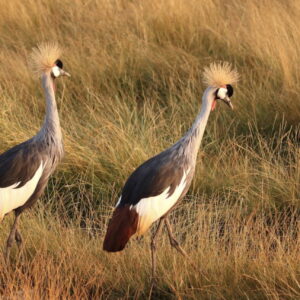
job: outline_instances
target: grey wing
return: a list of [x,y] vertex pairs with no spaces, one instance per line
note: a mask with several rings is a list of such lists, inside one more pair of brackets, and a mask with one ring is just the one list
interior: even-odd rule
[[150,159],[138,167],[130,176],[124,186],[122,193],[120,205],[135,205],[142,199],[158,195],[162,193],[166,188],[170,187],[169,191],[169,195],[172,195],[175,189],[180,183],[184,173],[184,163],[176,158],[176,160],[167,152],[162,152],[162,153]]
[[0,188],[4,188],[10,186],[14,184],[19,183],[17,187],[21,187],[27,183],[34,175],[41,164],[41,160],[38,154],[38,146],[34,144],[31,139],[12,148],[0,155]]

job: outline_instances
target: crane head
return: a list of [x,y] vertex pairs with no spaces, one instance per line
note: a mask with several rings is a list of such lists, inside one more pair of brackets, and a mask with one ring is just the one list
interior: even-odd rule
[[233,94],[233,89],[232,84],[236,83],[239,79],[239,75],[237,71],[233,69],[231,65],[225,61],[221,63],[213,63],[209,66],[204,69],[203,76],[203,81],[208,87],[214,91],[213,95],[212,104],[212,110],[214,110],[216,106],[217,100],[222,100],[226,104],[233,110],[233,106],[231,102],[230,98]]
[[70,76],[70,74],[63,70],[63,63],[59,58],[62,52],[60,48],[56,42],[48,43],[42,43],[33,49],[29,57],[29,63],[33,72],[39,77],[45,74],[51,74],[52,80],[61,76]]
[[[215,93],[215,99],[213,103],[213,105],[216,105],[216,101],[219,100],[221,100],[226,104],[232,109],[233,109],[233,106],[231,102],[230,98],[233,94],[233,89],[232,85],[228,84],[225,85],[217,89]],[[212,109],[214,109],[213,107]]]
[[59,59],[57,59],[54,64],[54,65],[51,69],[51,75],[53,79],[56,78],[58,78],[60,76],[66,76],[70,77],[71,75],[67,72],[63,70],[63,64],[61,60]]

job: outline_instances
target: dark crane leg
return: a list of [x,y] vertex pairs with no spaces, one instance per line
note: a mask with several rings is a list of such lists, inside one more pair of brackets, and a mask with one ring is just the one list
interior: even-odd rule
[[151,250],[152,268],[152,285],[154,284],[156,277],[156,254],[155,256],[156,248],[156,239],[159,234],[161,231],[163,223],[163,218],[164,217],[160,218],[157,228],[152,238],[151,243]]
[[22,241],[21,236],[17,229],[18,223],[19,218],[20,214],[16,213],[14,222],[9,235],[8,240],[7,238],[6,248],[5,255],[4,253],[6,263],[9,264],[9,257],[10,251],[14,241],[15,240],[17,241],[18,245],[19,246]]
[[18,229],[16,227],[15,238],[16,242],[19,249],[20,249],[21,246],[23,241],[22,237]]
[[168,217],[166,216],[164,220],[167,228],[168,233],[171,246],[173,247],[187,259],[191,264],[195,270],[196,271],[198,271],[198,269],[194,262],[191,259],[187,254],[183,248],[181,247],[179,243],[174,237]]
[[168,233],[171,246],[173,247],[180,253],[187,258],[188,256],[184,249],[181,247],[179,243],[175,238],[172,232],[171,226],[169,221],[168,217],[165,217],[165,224],[167,228]]

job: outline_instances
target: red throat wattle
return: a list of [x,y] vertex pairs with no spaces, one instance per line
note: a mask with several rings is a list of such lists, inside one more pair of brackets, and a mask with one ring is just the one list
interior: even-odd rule
[[217,101],[215,99],[212,104],[211,111],[214,111],[215,110]]

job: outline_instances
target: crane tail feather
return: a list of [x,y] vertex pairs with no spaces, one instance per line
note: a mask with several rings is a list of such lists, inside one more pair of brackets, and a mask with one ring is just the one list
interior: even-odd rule
[[115,252],[122,251],[126,245],[131,236],[136,233],[138,225],[138,218],[139,220],[138,214],[134,209],[130,209],[129,205],[124,205],[126,206],[117,207],[114,212],[112,217],[109,222],[108,227],[104,241],[103,246],[103,250],[110,252]]

